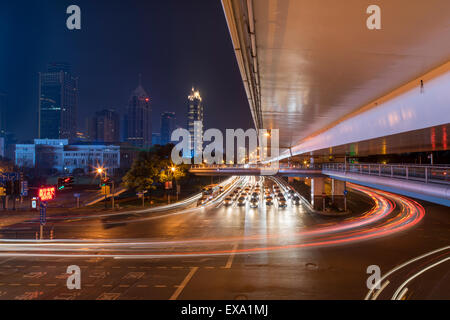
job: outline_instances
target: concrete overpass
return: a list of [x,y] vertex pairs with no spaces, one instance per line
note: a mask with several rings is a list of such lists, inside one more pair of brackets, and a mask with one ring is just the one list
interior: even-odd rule
[[[450,118],[450,41],[450,2],[446,0],[412,1],[408,0],[345,1],[324,0],[222,0],[224,10],[239,67],[256,128],[280,129],[280,159],[296,155],[331,155],[351,153],[358,155],[384,154],[406,152],[448,150],[448,138]],[[369,30],[366,25],[367,9],[372,3],[381,7],[381,30]]]
[[[345,188],[345,182],[349,182],[395,193],[443,205],[450,206],[450,166],[431,166],[396,164],[359,164],[326,163],[303,166],[289,166],[281,164],[276,176],[304,178],[315,181],[311,186],[311,193],[316,195],[316,203],[321,203],[320,199],[325,191],[323,178],[330,178],[334,187],[333,196],[342,196],[342,192]],[[261,165],[197,165],[191,167],[190,172],[200,176],[265,176],[265,167]]]

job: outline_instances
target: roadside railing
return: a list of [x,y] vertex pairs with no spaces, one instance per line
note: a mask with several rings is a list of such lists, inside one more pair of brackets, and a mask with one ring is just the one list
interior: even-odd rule
[[403,164],[354,164],[334,163],[322,164],[323,170],[346,172],[393,178],[403,179],[428,183],[450,184],[450,167],[442,166],[427,166]]
[[[250,169],[271,168],[270,164],[265,165],[263,164],[202,164],[198,165],[191,165],[191,169]],[[284,164],[279,164],[278,169],[296,169],[309,170],[307,169],[313,170],[322,169],[322,165],[320,164],[297,165],[291,164],[292,165]]]
[[[287,164],[283,163],[278,165],[280,170],[286,169],[311,170],[324,170],[362,174],[374,176],[386,177],[431,183],[450,184],[450,166],[432,166],[420,165],[398,164],[371,164],[367,163],[357,164],[332,163],[314,164]],[[227,169],[231,170],[248,169],[256,169],[269,168],[271,165],[255,164],[203,164],[199,165],[192,165],[190,169]]]

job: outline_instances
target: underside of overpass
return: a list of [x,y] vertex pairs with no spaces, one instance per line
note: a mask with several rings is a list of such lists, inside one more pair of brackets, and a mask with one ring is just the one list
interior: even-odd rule
[[[258,129],[280,129],[280,158],[303,154],[314,155],[340,155],[350,153],[361,155],[448,150],[448,134],[450,119],[450,41],[450,2],[446,0],[414,1],[404,0],[382,0],[372,1],[348,0],[344,1],[324,0],[222,0],[224,11],[255,124]],[[381,30],[369,30],[365,24],[370,15],[366,11],[370,4],[377,4],[381,10]]]

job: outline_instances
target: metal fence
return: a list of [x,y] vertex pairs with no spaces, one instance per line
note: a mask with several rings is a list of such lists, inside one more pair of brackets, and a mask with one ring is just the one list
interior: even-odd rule
[[[305,165],[301,164],[296,165],[283,163],[279,165],[279,169],[317,170],[319,169],[333,171],[345,172],[370,175],[384,177],[403,179],[428,183],[450,184],[450,166],[428,166],[420,165],[398,164],[354,164],[334,163],[312,164]],[[215,164],[213,165],[205,164],[191,166],[191,169],[241,169],[257,169],[270,167],[269,165],[255,164]]]
[[418,165],[396,164],[355,164],[333,163],[323,164],[323,170],[346,172],[370,175],[385,177],[396,178],[417,181],[428,183],[450,184],[449,174],[450,172],[450,167],[440,166],[424,166]]

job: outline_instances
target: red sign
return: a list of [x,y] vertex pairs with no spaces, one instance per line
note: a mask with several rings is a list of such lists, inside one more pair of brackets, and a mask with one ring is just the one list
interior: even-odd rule
[[55,187],[46,187],[44,188],[40,188],[39,191],[39,197],[41,201],[46,201],[53,200],[55,197],[55,191],[56,191]]
[[166,190],[171,189],[172,189],[172,181],[167,181],[169,182],[165,182],[165,188]]

